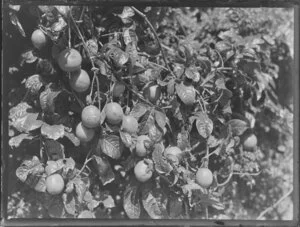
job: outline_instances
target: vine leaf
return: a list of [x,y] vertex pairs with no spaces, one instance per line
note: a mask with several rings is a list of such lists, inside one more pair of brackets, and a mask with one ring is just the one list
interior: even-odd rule
[[180,219],[184,217],[182,217],[183,209],[183,202],[180,198],[174,197],[170,197],[168,203],[168,210],[170,218],[176,219]]
[[26,181],[28,176],[31,175],[39,175],[43,173],[44,172],[44,168],[42,163],[40,161],[37,156],[33,156],[31,160],[24,160],[21,165],[21,166],[17,168],[16,172],[16,176],[23,182],[25,182]]
[[169,174],[173,169],[172,167],[167,161],[164,157],[163,155],[164,147],[162,144],[155,144],[154,150],[152,154],[152,158],[155,165],[155,169],[158,173],[163,174]]
[[83,178],[79,176],[76,176],[68,182],[66,186],[67,188],[70,187],[72,188],[73,186],[75,189],[75,190],[77,197],[79,203],[82,203],[83,201],[84,196],[86,192],[89,188],[90,183],[88,178]]
[[104,186],[109,183],[110,183],[115,180],[115,175],[108,160],[106,158],[95,155],[93,157],[95,167],[96,165],[97,172],[99,176],[99,178]]
[[9,14],[11,23],[16,27],[23,37],[26,37],[26,35],[22,26],[17,16],[16,12],[12,11],[10,11]]
[[64,149],[63,145],[57,141],[50,139],[45,139],[43,145],[45,151],[47,155],[49,160],[54,160],[54,161],[65,158]]
[[80,144],[80,140],[73,134],[75,133],[71,133],[66,131],[64,132],[64,136],[70,140],[75,146],[79,146]]
[[108,195],[106,199],[105,197],[104,201],[103,199],[102,202],[104,206],[104,207],[108,209],[109,208],[114,208],[116,206],[113,198],[111,195]]
[[195,100],[196,94],[195,88],[192,86],[187,86],[182,83],[176,85],[176,91],[178,96],[182,102],[186,105],[191,105],[193,104]]
[[[39,179],[35,186],[34,185],[34,189],[38,192],[46,192],[46,174],[44,174],[40,177],[39,178]],[[33,185],[29,185],[32,187],[33,187]]]
[[166,219],[168,218],[167,205],[168,200],[167,197],[160,189],[155,188],[151,190],[144,190],[142,194],[142,200],[143,206],[146,211],[151,218],[154,219]]
[[114,159],[118,159],[121,157],[122,153],[122,143],[120,137],[119,137],[115,135],[104,135],[104,137],[100,139],[100,146],[103,153],[110,157]]
[[155,122],[153,114],[154,113],[150,110],[148,110],[143,116],[140,121],[139,128],[139,135],[144,135],[148,133],[150,128],[150,126],[152,126]]
[[134,117],[138,120],[139,120],[139,118],[143,116],[147,111],[148,109],[149,111],[149,107],[148,105],[141,102],[139,102],[135,104],[130,113],[130,115]]
[[41,134],[47,138],[50,139],[56,140],[60,138],[64,137],[65,133],[65,129],[63,125],[49,125],[45,123],[44,123],[41,128]]
[[198,82],[200,81],[200,75],[196,68],[191,66],[187,68],[186,67],[185,73],[186,77],[192,80],[197,83]]
[[233,136],[239,136],[243,134],[248,128],[248,126],[247,122],[246,122],[242,120],[237,119],[233,119],[233,120],[228,121],[227,125],[230,126],[231,130]]
[[64,193],[62,196],[64,207],[67,213],[71,215],[75,216],[76,212],[76,203],[74,195],[70,193]]
[[161,111],[155,110],[155,118],[156,122],[161,129],[163,130],[167,122],[167,117],[165,113]]
[[196,120],[196,127],[198,131],[199,135],[200,135],[204,138],[208,138],[211,134],[213,130],[213,121],[209,118],[207,114],[203,112],[199,112],[195,114],[197,115],[191,117],[191,121]]
[[23,133],[18,135],[14,137],[12,137],[9,141],[9,145],[12,147],[17,148],[21,145],[24,140],[32,140],[34,137],[26,133]]
[[123,207],[127,215],[130,219],[137,219],[140,217],[141,213],[141,205],[139,200],[138,193],[137,194],[138,189],[136,185],[134,185],[128,184],[124,192],[123,199]]
[[117,16],[121,18],[122,22],[125,24],[131,23],[132,21],[131,16],[132,18],[135,14],[135,13],[131,7],[126,7],[128,6],[124,7],[122,13],[117,15]]
[[125,147],[130,148],[132,148],[133,150],[134,145],[132,136],[128,133],[121,130],[120,131],[120,137],[122,141],[125,146]]
[[24,132],[27,133],[31,131],[35,130],[41,127],[43,123],[44,122],[38,119],[40,113],[36,113],[31,106],[24,102],[21,102],[16,106],[10,109],[9,114],[9,119],[11,119],[10,125],[20,132]]

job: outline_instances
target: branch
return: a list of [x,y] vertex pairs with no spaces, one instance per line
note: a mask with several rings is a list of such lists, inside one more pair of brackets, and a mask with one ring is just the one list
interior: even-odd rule
[[260,214],[256,219],[256,220],[260,220],[264,215],[272,210],[276,207],[285,199],[293,192],[293,187],[284,195],[274,204],[266,209],[262,212]]
[[134,7],[131,7],[134,11],[142,17],[143,17],[146,22],[152,31],[158,43],[160,50],[160,51],[162,54],[163,60],[169,72],[176,78],[176,77],[173,72],[170,68],[167,62],[166,57],[163,51],[162,46],[160,42],[159,38],[153,26],[149,20],[148,20],[147,16]]

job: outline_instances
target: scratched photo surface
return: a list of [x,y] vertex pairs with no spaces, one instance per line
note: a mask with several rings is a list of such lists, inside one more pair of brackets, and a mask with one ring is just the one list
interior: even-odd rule
[[294,86],[293,81],[294,37],[294,10],[290,8],[244,8],[150,7],[60,6],[6,5],[3,9],[3,77],[6,82],[8,110],[8,151],[8,173],[7,218],[90,218],[110,220],[147,219],[269,220],[293,220],[293,138]]

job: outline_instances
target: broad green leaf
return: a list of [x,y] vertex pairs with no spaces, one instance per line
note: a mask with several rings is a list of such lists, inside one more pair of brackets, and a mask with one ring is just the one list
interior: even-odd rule
[[138,120],[139,120],[139,118],[143,116],[147,111],[148,109],[149,111],[149,107],[148,105],[141,102],[139,102],[135,104],[132,109],[130,113],[130,115],[134,117]]
[[111,167],[111,165],[107,159],[106,158],[95,155],[93,156],[94,160],[94,164],[97,170],[97,175],[98,173],[99,178],[104,186],[109,183],[110,183],[115,180],[115,175]]
[[173,169],[173,168],[168,162],[163,155],[164,147],[162,144],[155,144],[155,146],[154,150],[152,154],[152,159],[154,163],[155,170],[160,174],[169,174]]
[[105,135],[104,137],[100,139],[100,146],[103,153],[110,157],[114,159],[118,159],[121,157],[122,153],[122,143],[120,137],[119,137],[115,135]]
[[60,138],[64,137],[65,133],[65,129],[63,125],[49,125],[45,123],[44,123],[41,128],[41,134],[47,138],[50,139],[56,140]]
[[243,134],[248,128],[249,127],[247,122],[246,122],[242,120],[236,119],[232,119],[234,120],[230,120],[227,124],[229,126],[230,126],[233,136],[239,136]]
[[23,134],[20,134],[17,136],[10,138],[9,143],[9,144],[11,147],[15,147],[16,148],[20,146],[24,140],[32,140],[34,137],[26,133],[21,133]]
[[177,94],[182,102],[186,105],[190,105],[194,104],[196,96],[195,88],[192,86],[187,86],[182,83],[176,85],[176,90]]
[[203,112],[200,112],[196,114],[196,126],[199,134],[204,138],[208,138],[211,134],[213,130],[213,122],[207,115],[207,114]]
[[137,192],[137,186],[133,186],[130,184],[128,184],[124,192],[123,199],[123,207],[127,215],[130,219],[136,219],[140,218],[141,210],[141,206]]
[[16,172],[16,176],[23,182],[25,182],[29,174],[30,175],[39,175],[43,173],[44,171],[44,169],[43,164],[42,164],[37,156],[33,156],[31,160],[26,160],[22,162],[21,166],[17,168]]
[[166,219],[168,218],[167,205],[168,200],[166,195],[160,189],[155,188],[152,190],[143,191],[143,196],[142,201],[144,209],[146,210],[149,216],[153,219]]
[[144,135],[148,133],[150,128],[150,126],[152,126],[155,122],[154,115],[153,117],[153,112],[150,110],[148,110],[142,117],[140,121],[139,128],[139,135]]

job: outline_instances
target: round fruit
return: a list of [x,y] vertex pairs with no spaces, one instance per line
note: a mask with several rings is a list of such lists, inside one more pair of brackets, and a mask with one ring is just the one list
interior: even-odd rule
[[199,168],[196,174],[196,183],[198,183],[201,187],[206,188],[207,188],[212,184],[213,180],[213,175],[211,171],[207,168]]
[[246,150],[250,150],[254,149],[257,145],[257,137],[253,134],[248,137],[246,139],[243,144],[244,149]]
[[156,103],[156,101],[160,98],[161,94],[161,90],[159,86],[157,85],[153,85],[145,88],[143,94],[144,92],[144,97],[148,99],[150,102],[155,103]]
[[86,106],[82,111],[81,116],[82,123],[85,127],[90,128],[94,128],[99,126],[100,125],[100,121],[101,115],[100,111],[97,107],[93,105],[88,105],[90,106]]
[[166,148],[164,152],[165,157],[170,161],[171,161],[178,164],[178,162],[180,162],[182,158],[183,152],[179,148],[175,146],[171,146],[171,147]]
[[146,146],[145,148],[145,143],[150,143],[151,141],[149,137],[145,135],[140,135],[142,136],[138,136],[137,139],[136,148],[136,152],[137,156],[141,157],[145,157],[148,153]]
[[84,92],[89,88],[90,84],[91,83],[90,78],[88,74],[85,70],[80,69],[71,73],[71,76],[69,80],[70,85],[74,91],[75,90],[77,92]]
[[94,129],[92,129],[85,127],[82,123],[81,121],[77,126],[76,129],[76,135],[81,142],[88,142],[92,140],[95,134],[95,133]]
[[122,121],[123,117],[123,111],[121,107],[118,103],[114,102],[110,102],[112,103],[107,104],[105,109],[106,119],[107,122],[114,125],[118,124]]
[[125,90],[125,85],[119,82],[115,82],[112,89],[112,93],[114,97],[118,97],[122,96]]
[[132,116],[124,116],[122,120],[122,125],[121,127],[124,131],[129,133],[132,134],[136,133],[138,130],[138,121]]
[[58,64],[63,71],[70,72],[75,71],[80,69],[82,61],[82,58],[80,54],[77,50],[73,49],[65,49],[59,54],[58,59]]
[[55,174],[48,176],[46,179],[46,189],[49,194],[55,195],[59,194],[63,191],[65,184],[63,179],[61,175],[59,174]]
[[42,49],[46,44],[47,42],[47,38],[43,32],[39,29],[36,30],[32,33],[31,40],[34,47],[38,49]]
[[153,173],[152,172],[151,168],[146,164],[144,160],[140,161],[136,164],[136,165],[134,169],[134,171],[135,177],[136,177],[138,181],[142,182],[146,182],[147,181],[151,178]]

